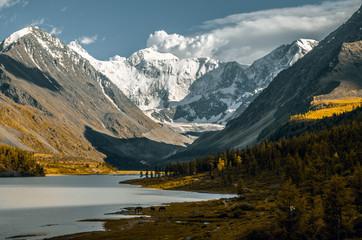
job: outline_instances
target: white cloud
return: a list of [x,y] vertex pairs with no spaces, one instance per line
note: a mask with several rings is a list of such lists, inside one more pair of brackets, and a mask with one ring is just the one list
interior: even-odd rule
[[62,30],[56,27],[53,27],[50,33],[50,34],[55,35],[60,35],[62,32]]
[[68,7],[66,5],[65,7],[61,9],[61,13],[62,12],[66,11]]
[[43,18],[39,19],[33,20],[32,21],[29,25],[28,23],[28,26],[36,26],[43,25],[45,23],[45,19]]
[[150,35],[147,41],[147,46],[156,48],[158,51],[165,52],[170,52],[176,55],[181,58],[200,57],[208,56],[212,55],[215,50],[215,46],[219,46],[227,44],[226,39],[222,39],[216,38],[216,36],[212,34],[205,34],[194,37],[187,37],[177,34],[168,34],[162,30],[161,31],[157,31],[153,34]]
[[78,39],[79,42],[85,45],[88,45],[93,43],[98,39],[98,35],[95,35],[90,37],[88,36],[83,36]]
[[357,10],[360,5],[360,0],[345,0],[336,2],[324,2],[319,5],[308,5],[290,8],[275,9],[231,15],[223,18],[207,21],[200,27],[201,33],[196,36],[184,36],[177,34],[168,34],[164,31],[157,31],[149,36],[147,43],[147,47],[152,47],[161,52],[170,52],[181,58],[192,57],[213,57],[221,60],[228,61],[236,60],[242,63],[249,64],[253,61],[265,55],[276,47],[286,43],[290,43],[299,38],[309,38],[320,40],[340,25],[351,16],[353,12]]
[[19,0],[0,0],[0,10],[3,9],[1,8],[10,7],[15,5],[19,3],[21,1]]

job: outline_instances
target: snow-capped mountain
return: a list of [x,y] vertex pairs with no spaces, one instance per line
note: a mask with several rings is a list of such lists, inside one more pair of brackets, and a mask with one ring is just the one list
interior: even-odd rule
[[164,109],[174,102],[179,102],[189,94],[189,88],[193,82],[207,72],[215,69],[219,66],[220,62],[216,60],[208,58],[192,59],[180,59],[169,53],[160,53],[150,48],[144,49],[132,54],[129,58],[125,58],[118,56],[113,57],[108,61],[101,61],[97,60],[91,56],[75,41],[69,43],[69,47],[76,51],[85,58],[89,60],[94,67],[109,78],[135,103],[143,110],[150,110],[158,108]]
[[[295,62],[297,58],[305,53],[298,50],[302,47],[306,51],[310,50],[308,41],[298,41],[291,46],[299,51],[294,55],[295,49],[291,51],[287,60],[292,59],[293,66],[279,73],[273,80],[243,112],[240,116],[228,122],[225,128],[221,131],[203,135],[184,151],[171,159],[174,161],[199,157],[225,149],[242,148],[258,143],[262,139],[269,139],[285,123],[290,120],[291,116],[304,113],[310,110],[315,99],[334,100],[350,98],[362,98],[362,92],[362,9],[362,5],[349,19],[324,39],[311,51],[302,58]],[[258,60],[258,69],[262,66],[268,67]]]
[[[210,129],[220,129],[229,120],[238,116],[248,105],[273,79],[279,72],[289,67],[319,43],[313,40],[301,39],[291,44],[281,46],[262,58],[256,61],[250,66],[242,65],[236,62],[222,62],[214,59],[206,58],[180,59],[169,53],[160,53],[151,48],[141,50],[133,54],[128,59],[116,56],[107,61],[99,61],[91,56],[75,41],[70,43],[69,47],[88,59],[94,67],[108,77],[135,103],[146,113],[153,118],[170,126],[181,132],[190,130],[203,131]],[[200,124],[209,124],[200,128]],[[220,125],[212,125],[213,122]],[[186,124],[183,129],[182,124]]]
[[101,161],[105,158],[114,165],[124,168],[143,167],[141,161],[151,163],[155,159],[159,160],[172,154],[191,143],[190,139],[154,122],[148,117],[108,78],[93,67],[89,61],[63,43],[59,39],[37,27],[27,27],[14,33],[0,43],[0,142],[25,149],[43,153],[57,154],[80,158],[90,158]]
[[300,39],[290,44],[281,46],[262,58],[257,60],[250,66],[245,66],[241,65],[236,62],[231,62],[224,64],[220,64],[219,68],[205,74],[194,82],[190,88],[190,92],[187,97],[180,102],[174,111],[173,120],[176,121],[202,122],[211,122],[224,124],[233,118],[238,117],[263,89],[265,89],[274,78],[283,70],[291,66],[316,46],[319,44],[316,40]]

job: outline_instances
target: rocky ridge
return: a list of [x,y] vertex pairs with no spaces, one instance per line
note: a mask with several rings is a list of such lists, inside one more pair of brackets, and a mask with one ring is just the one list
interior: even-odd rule
[[[0,142],[38,152],[95,159],[100,161],[104,159],[118,166],[131,168],[142,166],[141,160],[146,162],[152,158],[163,158],[188,145],[191,141],[183,136],[159,125],[143,114],[141,110],[123,94],[121,90],[105,76],[94,68],[89,62],[58,39],[36,27],[28,27],[16,32],[0,43],[0,105],[1,109]],[[136,151],[135,139],[144,144],[161,145],[164,147],[157,153]],[[127,142],[126,145],[119,142]]]

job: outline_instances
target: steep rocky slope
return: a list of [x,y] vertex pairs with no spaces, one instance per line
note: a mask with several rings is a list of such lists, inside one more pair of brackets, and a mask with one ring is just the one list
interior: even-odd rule
[[301,39],[292,43],[281,46],[262,58],[256,61],[250,66],[245,66],[241,65],[236,62],[230,62],[223,65],[216,69],[205,74],[194,82],[190,88],[190,92],[186,98],[177,105],[173,119],[177,121],[181,119],[194,122],[215,122],[225,125],[226,122],[240,115],[246,108],[258,95],[261,91],[269,85],[269,84],[279,72],[291,66],[316,46],[318,42],[314,40]]
[[[164,157],[187,145],[190,141],[181,135],[175,133],[168,129],[157,124],[145,115],[107,77],[97,71],[88,61],[65,45],[60,40],[36,27],[27,27],[11,35],[0,44],[0,106],[1,110],[0,123],[0,142],[30,150],[47,153],[90,158],[100,160],[104,158],[116,165],[123,167],[141,167],[140,161],[155,157],[160,158]],[[156,156],[152,156],[152,152],[140,152],[138,146],[130,144],[126,145],[114,144],[120,141],[127,141],[131,139],[140,139],[145,144],[151,143],[155,149],[158,144],[165,145]],[[118,145],[110,150],[106,148],[110,145]],[[94,135],[98,137],[95,142]],[[144,159],[145,154],[149,157]]]
[[238,147],[245,147],[254,143],[263,138],[267,138],[282,124],[288,120],[290,116],[308,111],[311,102],[315,99],[341,99],[347,97],[362,97],[362,78],[362,14],[360,8],[349,20],[328,36],[315,48],[291,67],[281,72],[263,92],[259,95],[239,117],[231,121],[226,125],[225,129],[216,133],[206,134],[202,136],[191,145],[188,150],[177,156],[182,157],[201,155],[227,148]]

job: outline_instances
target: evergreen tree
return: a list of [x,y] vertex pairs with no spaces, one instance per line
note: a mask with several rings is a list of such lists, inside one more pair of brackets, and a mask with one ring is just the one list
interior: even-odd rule
[[349,192],[346,188],[346,184],[345,180],[341,177],[334,175],[331,179],[327,185],[325,186],[323,198],[324,219],[327,229],[328,239],[337,239],[339,240],[344,238],[343,231],[344,224],[343,219],[344,212],[349,202]]
[[305,201],[302,197],[297,187],[293,184],[290,179],[286,181],[278,195],[276,201],[276,217],[274,233],[278,239],[285,239],[289,240],[294,239],[299,239],[299,235],[301,231],[302,221],[302,217],[305,210]]
[[360,215],[361,213],[362,215],[362,168],[359,162],[358,162],[356,167],[352,176],[351,185],[354,197],[354,204],[356,205],[356,209]]
[[241,196],[244,192],[244,190],[246,186],[244,180],[240,177],[237,184],[237,192],[238,196]]

